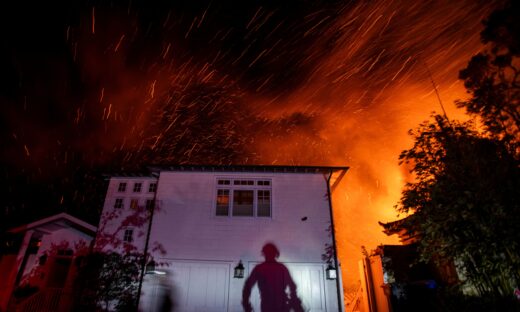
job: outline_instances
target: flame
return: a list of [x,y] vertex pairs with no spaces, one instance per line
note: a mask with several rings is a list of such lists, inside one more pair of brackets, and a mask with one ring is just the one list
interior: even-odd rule
[[[271,23],[279,13],[276,9],[254,8],[241,29],[234,27],[212,29],[211,22],[218,17],[217,4],[208,6],[192,19],[175,18],[175,13],[167,12],[160,22],[161,30],[172,35],[149,47],[145,39],[156,34],[145,27],[137,27],[140,16],[129,7],[122,9],[113,16],[104,8],[92,8],[84,14],[81,26],[67,28],[67,43],[89,92],[73,108],[69,124],[54,125],[52,130],[29,119],[26,128],[36,135],[31,139],[13,132],[13,137],[23,145],[22,151],[39,169],[51,146],[62,154],[53,156],[57,167],[67,160],[68,151],[82,153],[89,164],[119,163],[123,166],[156,161],[175,163],[190,162],[319,165],[346,165],[351,168],[334,196],[339,255],[343,264],[344,284],[347,289],[355,289],[358,278],[357,265],[362,244],[369,250],[380,244],[398,244],[397,238],[383,235],[377,221],[389,222],[398,218],[393,207],[398,201],[405,182],[410,179],[407,170],[398,165],[398,154],[413,142],[407,131],[427,119],[432,111],[441,111],[428,72],[429,68],[450,118],[468,118],[464,113],[454,107],[453,100],[465,98],[466,92],[456,76],[471,56],[482,48],[479,38],[480,22],[501,2],[446,1],[431,2],[372,1],[346,4],[333,10],[316,9],[297,22],[281,20]],[[235,47],[217,46],[240,31],[244,32],[242,50],[234,51]],[[209,32],[207,46],[195,50],[191,45],[202,31]],[[256,47],[263,39],[266,46]],[[13,120],[22,118],[13,113]],[[6,155],[15,155],[10,149]]]

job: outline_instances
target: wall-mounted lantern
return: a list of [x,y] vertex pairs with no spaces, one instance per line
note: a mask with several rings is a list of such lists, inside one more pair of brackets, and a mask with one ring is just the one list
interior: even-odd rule
[[329,263],[326,269],[326,278],[329,280],[333,280],[337,279],[337,271],[335,267],[333,267],[331,263]]
[[145,269],[145,274],[149,274],[164,275],[166,274],[166,272],[158,270],[157,270],[156,266],[156,262],[152,260],[153,261],[148,262]]
[[155,274],[156,265],[155,261],[151,260],[153,261],[148,262],[146,266],[145,273],[146,274]]
[[241,261],[241,259],[238,264],[234,269],[234,278],[243,278],[244,276],[244,267]]

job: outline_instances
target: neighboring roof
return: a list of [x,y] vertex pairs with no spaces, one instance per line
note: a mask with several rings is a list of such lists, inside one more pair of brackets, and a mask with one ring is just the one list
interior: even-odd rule
[[56,215],[41,219],[37,221],[24,225],[11,229],[7,232],[18,233],[33,229],[37,229],[50,232],[60,229],[68,227],[73,227],[83,231],[83,232],[94,235],[98,228],[66,213],[61,213]]
[[408,220],[409,216],[392,222],[384,223],[378,222],[380,226],[382,226],[384,230],[383,231],[386,235],[390,236],[396,234],[397,234],[403,244],[413,243],[416,239],[415,234],[409,231],[405,226],[405,222]]
[[302,166],[280,165],[168,165],[153,165],[148,167],[152,172],[169,171],[181,171],[204,172],[262,172],[285,173],[328,173],[332,171],[345,171],[349,169],[349,167],[343,166]]

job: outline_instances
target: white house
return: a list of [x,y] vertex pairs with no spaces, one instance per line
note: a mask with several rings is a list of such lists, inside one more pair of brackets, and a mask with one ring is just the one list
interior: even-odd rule
[[72,286],[75,274],[74,258],[87,253],[96,232],[96,227],[65,213],[60,213],[7,231],[7,235],[3,240],[2,253],[0,257],[0,311],[68,311],[72,302]]
[[247,311],[251,307],[256,311],[282,311],[289,306],[295,311],[343,311],[341,274],[330,269],[340,269],[334,251],[335,247],[332,214],[331,193],[347,171],[347,167],[269,166],[150,166],[150,175],[121,175],[111,176],[98,233],[98,247],[107,250],[134,250],[150,253],[154,260],[148,264],[141,286],[139,311],[205,311]]

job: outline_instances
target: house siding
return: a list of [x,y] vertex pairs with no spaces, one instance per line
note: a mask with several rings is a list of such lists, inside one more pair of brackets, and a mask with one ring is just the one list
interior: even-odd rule
[[[326,177],[322,174],[296,173],[244,173],[170,172],[166,171],[160,173],[157,195],[158,209],[154,217],[150,238],[150,242],[160,243],[166,251],[166,255],[155,254],[155,258],[166,265],[162,269],[175,278],[180,263],[191,263],[196,266],[205,261],[220,268],[227,268],[226,294],[228,305],[225,311],[242,311],[242,293],[245,279],[233,278],[233,269],[240,259],[244,264],[246,279],[254,265],[264,261],[261,250],[265,243],[272,242],[278,247],[280,254],[278,261],[283,263],[294,274],[306,274],[318,276],[320,300],[308,301],[313,298],[302,298],[306,306],[321,307],[310,311],[338,311],[336,281],[324,279],[325,264],[322,259],[326,244],[332,244],[332,239],[328,230],[330,223],[330,214],[327,193]],[[272,216],[268,218],[262,217],[228,217],[216,216],[216,193],[217,187],[217,181],[217,179],[265,179],[271,181]],[[143,287],[143,311],[153,310],[151,295],[157,292],[157,280],[162,277],[146,276]],[[300,291],[311,292],[316,297],[316,285],[300,285]],[[252,303],[258,307],[258,290],[251,299]],[[321,268],[322,275],[316,275],[316,268]],[[188,290],[183,290],[183,296],[188,296]],[[199,310],[205,310],[202,305]],[[206,311],[213,311],[212,307]]]

